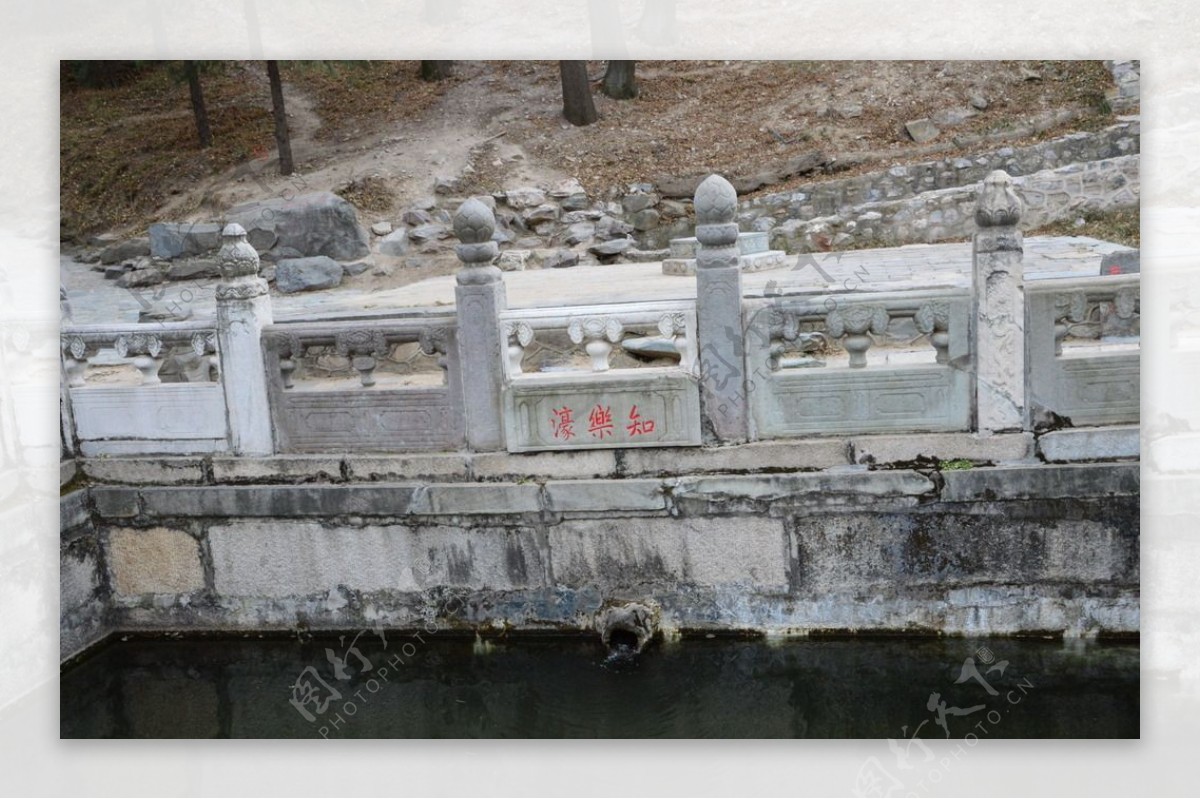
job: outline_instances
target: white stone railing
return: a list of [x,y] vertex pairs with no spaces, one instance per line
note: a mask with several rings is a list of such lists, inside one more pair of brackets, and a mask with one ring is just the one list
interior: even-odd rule
[[814,293],[747,301],[744,305],[746,320],[747,401],[750,412],[750,437],[755,439],[840,433],[946,431],[969,429],[971,422],[973,364],[970,343],[970,292],[964,288],[899,292]]
[[1025,352],[1029,371],[1028,394],[1032,422],[1078,426],[1137,423],[1140,410],[1140,274],[1036,281],[1027,287]]
[[[455,316],[275,324],[264,328],[263,339],[276,448],[282,452],[361,451],[402,451],[458,448],[463,442],[462,388],[455,338]],[[350,379],[338,378],[338,369],[322,364],[322,360],[338,361]]]
[[226,411],[216,322],[211,320],[127,325],[66,325],[60,330],[64,377],[80,451],[85,455],[197,452],[227,451]]

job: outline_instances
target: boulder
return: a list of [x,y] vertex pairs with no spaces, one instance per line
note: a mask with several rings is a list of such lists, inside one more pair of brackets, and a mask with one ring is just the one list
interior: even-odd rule
[[226,216],[226,222],[236,222],[248,231],[248,240],[258,248],[254,240],[254,231],[263,230],[277,238],[270,246],[291,248],[305,256],[326,256],[332,259],[354,260],[369,255],[369,238],[367,232],[359,223],[354,207],[344,199],[330,192],[318,192],[296,196],[290,199],[278,198],[241,204],[231,209]]
[[406,225],[414,227],[434,222],[432,215],[427,211],[418,209],[414,209],[405,212],[402,217],[401,221]]
[[362,274],[373,267],[374,263],[369,260],[364,260],[358,262],[343,264],[343,270],[346,275],[356,276]]
[[159,284],[164,281],[164,274],[160,269],[152,268],[147,268],[130,270],[117,279],[117,285],[122,288],[140,288]]
[[517,250],[513,249],[501,253],[497,261],[497,266],[503,271],[525,271],[530,255],[530,250]]
[[389,234],[380,240],[379,245],[379,250],[381,254],[392,256],[402,256],[407,252],[409,243],[408,234],[408,229],[402,227]]
[[151,251],[149,239],[141,237],[109,245],[100,252],[99,259],[103,265],[113,265],[132,258],[150,255]]
[[391,223],[387,221],[381,221],[374,223],[371,227],[371,232],[377,236],[381,237],[386,236],[392,232],[393,228]]
[[344,271],[342,265],[327,256],[310,257],[280,260],[276,266],[276,288],[283,293],[291,293],[329,288],[337,286],[341,283]]
[[905,128],[912,140],[917,143],[924,143],[932,140],[938,136],[940,131],[930,119],[925,118],[916,120],[905,123]]
[[446,226],[436,223],[429,223],[412,229],[407,233],[411,242],[418,243],[443,239],[449,236],[450,232]]
[[589,247],[587,251],[599,257],[610,257],[618,255],[633,247],[635,243],[632,239],[626,238],[619,238],[598,243]]
[[149,226],[149,254],[157,258],[172,259],[184,256],[203,254],[220,248],[221,225],[217,223],[156,223]]

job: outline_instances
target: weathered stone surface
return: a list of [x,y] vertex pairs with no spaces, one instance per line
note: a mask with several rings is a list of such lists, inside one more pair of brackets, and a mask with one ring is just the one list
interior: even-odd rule
[[425,515],[447,514],[452,515],[464,514],[535,513],[540,510],[540,488],[535,485],[524,485],[489,483],[457,484],[443,483],[426,486],[415,498],[410,512]]
[[658,211],[652,208],[648,208],[634,213],[631,217],[631,222],[635,230],[641,231],[645,231],[653,229],[657,227],[660,221],[660,215]]
[[277,263],[275,286],[283,293],[291,293],[329,288],[340,285],[344,271],[342,265],[325,255],[304,258],[283,260]]
[[139,237],[112,244],[99,251],[99,263],[107,265],[118,264],[127,260],[150,255],[151,251],[149,239],[144,237]]
[[97,486],[91,488],[89,492],[97,514],[101,519],[116,519],[131,518],[137,515],[139,511],[139,496],[136,489],[116,487]]
[[393,229],[391,222],[385,221],[380,221],[375,223],[371,227],[371,232],[377,236],[384,237],[391,233]]
[[204,577],[197,540],[184,531],[156,527],[147,529],[115,529],[109,534],[108,562],[114,590],[118,595],[133,596],[144,594],[178,594],[204,590]]
[[636,193],[625,195],[622,199],[622,206],[626,214],[633,214],[651,208],[657,204],[660,198],[656,194],[650,193]]
[[1099,275],[1110,275],[1140,273],[1140,249],[1125,249],[1103,255],[1101,261]]
[[770,502],[783,499],[790,503],[802,503],[809,499],[821,504],[836,504],[829,501],[841,496],[859,501],[875,498],[907,498],[931,494],[936,488],[930,479],[914,471],[896,470],[889,471],[833,472],[732,476],[722,475],[679,478],[673,493],[676,499],[729,500],[758,500]]
[[1033,437],[1031,433],[980,435],[968,433],[916,433],[855,437],[850,441],[855,463],[881,465],[927,461],[969,460],[975,462],[1001,463],[1026,459],[1033,455]]
[[655,480],[622,479],[618,480],[577,480],[548,482],[545,487],[548,509],[559,512],[591,511],[596,512],[621,511],[657,511],[666,509],[666,499],[662,482]]
[[490,530],[440,526],[418,527],[393,526],[332,529],[316,523],[239,522],[215,527],[209,532],[216,591],[220,596],[285,598],[337,593],[339,586],[362,593],[416,591],[435,586],[467,586],[502,590],[546,584],[546,568],[534,535],[525,529]]
[[516,480],[530,478],[557,478],[564,479],[606,477],[615,474],[616,460],[614,450],[583,450],[570,452],[512,453],[503,452],[485,453],[476,453],[471,456],[472,472],[476,479],[486,480],[503,479]]
[[367,515],[403,515],[409,511],[417,487],[412,485],[380,484],[348,485],[311,484],[298,486],[288,485],[215,486],[168,488],[142,488],[139,493],[144,511],[150,517],[191,517],[195,516],[232,517],[273,517],[286,518],[312,516]]
[[590,201],[586,193],[580,192],[568,196],[562,199],[560,203],[561,207],[564,211],[581,211],[589,207]]
[[523,213],[522,218],[526,224],[531,225],[539,222],[552,221],[557,221],[560,215],[560,210],[559,206],[553,203],[543,203]]
[[347,454],[344,460],[351,480],[392,481],[420,481],[437,478],[455,477],[465,480],[469,475],[469,457],[465,455],[436,453],[386,456]]
[[523,187],[517,189],[509,190],[504,193],[505,201],[510,208],[517,209],[532,208],[545,203],[546,195],[542,190],[530,187]]
[[277,237],[277,245],[294,249],[304,256],[324,255],[334,259],[350,260],[366,256],[369,252],[368,233],[360,226],[353,206],[340,197],[330,192],[318,192],[296,196],[289,200],[279,198],[242,204],[231,209],[227,215],[227,221],[240,223],[252,238],[257,229],[269,231]]
[[68,530],[87,523],[90,519],[87,506],[88,493],[87,489],[78,489],[60,497],[60,530]]
[[1048,499],[1138,495],[1140,488],[1139,464],[1116,463],[1112,464],[1086,464],[1062,466],[1050,470],[1040,466],[1017,466],[967,469],[943,472],[944,486],[940,495],[946,502],[964,502],[982,500]]
[[665,476],[706,472],[734,473],[767,470],[816,470],[849,464],[848,443],[841,439],[799,439],[790,441],[757,442],[753,443],[718,447],[675,449],[668,448],[633,450],[624,453],[623,460],[626,473],[632,475],[658,475]]
[[1084,428],[1054,431],[1041,435],[1037,443],[1039,454],[1049,462],[1092,461],[1139,458],[1140,454],[1140,429],[1137,425],[1100,428]]
[[734,586],[765,591],[787,591],[787,541],[780,521],[769,519],[744,519],[735,528],[721,518],[640,518],[636,527],[621,519],[580,521],[552,528],[549,537],[555,580],[568,585],[597,586],[605,591],[642,590],[647,584],[673,589],[679,586]]
[[199,255],[216,250],[220,245],[221,225],[217,223],[154,223],[149,228],[149,254],[157,258],[172,259],[187,255]]
[[286,455],[265,458],[217,457],[212,458],[212,472],[214,480],[220,482],[332,482],[342,480],[340,459],[323,455]]
[[78,472],[76,461],[72,458],[60,462],[60,487],[65,485],[75,478]]
[[174,458],[168,457],[144,457],[140,458],[86,458],[79,461],[84,474],[93,481],[112,484],[157,485],[197,484],[204,481],[204,465],[202,459],[187,457]]
[[938,136],[940,131],[931,120],[923,118],[905,123],[905,128],[912,140],[917,143],[925,143],[932,140]]
[[343,264],[343,270],[346,275],[355,276],[362,274],[374,267],[374,263],[370,260],[355,262],[356,263]]
[[[263,228],[253,228],[247,232],[247,241],[255,250],[261,254],[275,248],[279,238],[274,230]],[[279,257],[303,257],[303,253],[292,247],[280,247]]]

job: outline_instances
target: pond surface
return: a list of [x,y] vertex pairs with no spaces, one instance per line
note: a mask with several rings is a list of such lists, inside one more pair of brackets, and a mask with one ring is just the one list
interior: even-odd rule
[[995,639],[796,640],[779,642],[700,638],[659,645],[632,661],[610,659],[596,641],[565,638],[482,642],[446,636],[388,632],[386,649],[380,636],[370,631],[353,640],[131,640],[111,644],[64,672],[61,679],[61,737],[445,738],[582,737],[645,738],[908,738],[915,733],[927,740],[976,735],[982,738],[1139,737],[1139,651],[1137,645]]

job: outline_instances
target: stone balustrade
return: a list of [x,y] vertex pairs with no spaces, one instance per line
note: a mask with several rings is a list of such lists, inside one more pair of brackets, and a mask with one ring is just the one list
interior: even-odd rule
[[477,452],[697,446],[816,435],[911,432],[1018,433],[1038,426],[1127,424],[1138,420],[1139,275],[1024,281],[1019,223],[1025,207],[1018,185],[998,170],[978,190],[971,287],[882,291],[869,284],[833,294],[822,288],[754,299],[743,297],[736,195],[728,182],[713,175],[697,188],[696,300],[509,310],[493,241],[494,217],[484,202],[466,201],[455,219],[461,262],[453,314],[428,309],[350,319],[272,324],[267,284],[258,277],[258,256],[236,224],[225,228],[216,319],[201,322],[63,328],[64,409],[83,454],[279,453],[452,451],[464,448]]

